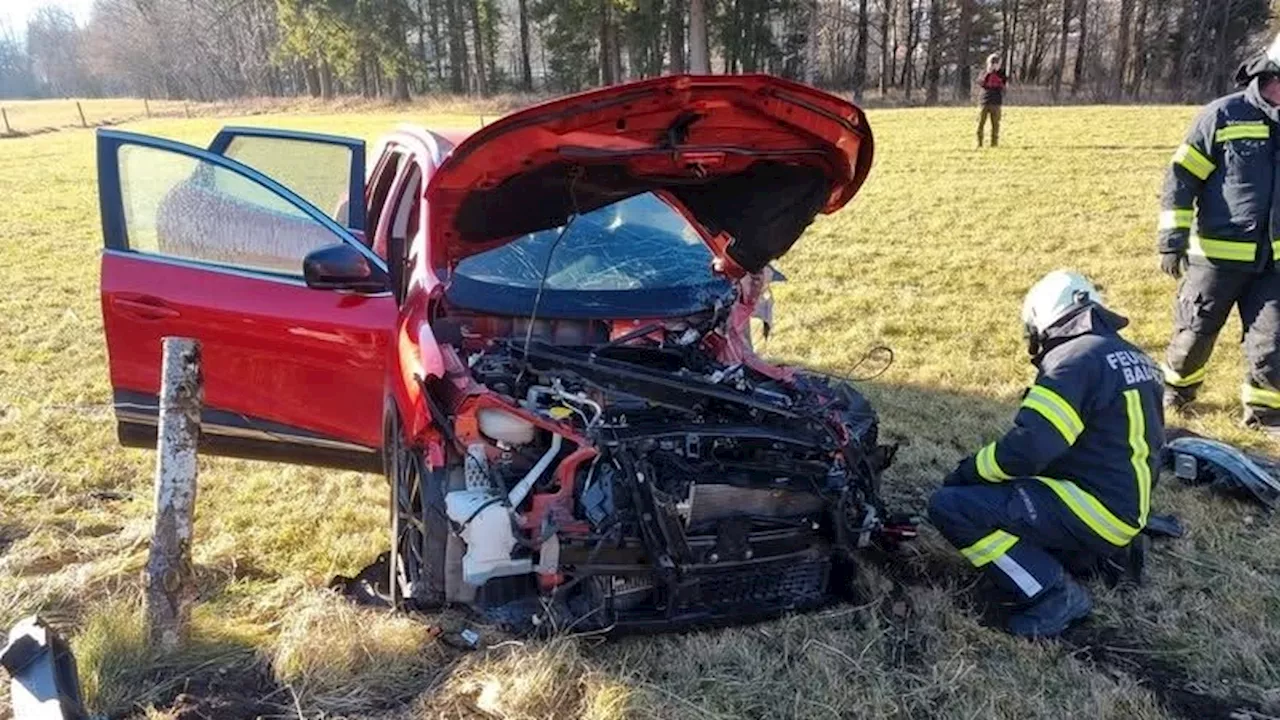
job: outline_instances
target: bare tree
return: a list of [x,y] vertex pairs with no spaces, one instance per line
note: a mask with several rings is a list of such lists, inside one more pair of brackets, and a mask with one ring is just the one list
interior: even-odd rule
[[1078,0],[1079,4],[1078,22],[1079,28],[1072,86],[1072,95],[1075,96],[1080,90],[1084,81],[1086,52],[1088,40],[1089,4],[1090,0]]
[[926,52],[927,56],[926,83],[926,102],[933,105],[938,101],[942,59],[943,23],[943,0],[930,0],[929,11],[929,39]]
[[971,59],[974,7],[974,0],[959,0],[959,15],[957,39],[957,65],[955,90],[957,99],[967,100],[971,94],[972,79],[970,63]]
[[668,17],[667,23],[670,72],[674,74],[684,73],[686,69],[685,56],[685,14],[683,0],[669,0]]
[[854,96],[856,100],[861,101],[866,81],[866,77],[868,54],[868,0],[859,0],[859,8],[857,18],[857,35],[853,73]]
[[690,17],[689,24],[689,64],[691,72],[702,74],[710,73],[710,61],[709,56],[706,0],[689,0]]
[[1068,49],[1068,43],[1073,5],[1072,0],[1061,0],[1061,19],[1059,29],[1058,46],[1053,77],[1052,96],[1055,101],[1059,100],[1066,67],[1066,61]]
[[533,90],[532,68],[530,58],[530,40],[528,10],[528,0],[518,0],[518,14],[520,49],[521,83],[522,89],[528,92]]
[[36,81],[46,86],[50,94],[65,97],[93,94],[83,56],[83,37],[73,15],[67,9],[54,5],[46,5],[38,9],[27,24],[27,52]]
[[890,43],[891,20],[893,8],[893,0],[881,0],[880,31],[879,35],[881,52],[879,69],[880,71],[879,88],[882,95],[887,93],[891,84],[894,73],[891,62],[892,54]]
[[1130,50],[1130,38],[1133,9],[1133,0],[1120,0],[1119,38],[1116,53],[1114,67],[1112,71],[1112,85],[1110,92],[1112,98],[1117,98],[1121,96],[1124,90]]

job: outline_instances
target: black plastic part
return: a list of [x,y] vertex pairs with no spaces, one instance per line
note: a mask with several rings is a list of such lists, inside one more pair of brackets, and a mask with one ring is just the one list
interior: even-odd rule
[[14,720],[84,720],[88,717],[83,707],[74,655],[64,640],[38,617],[32,616],[18,623],[9,633],[10,641],[0,654],[0,666],[4,667],[11,677],[11,706]]
[[1145,534],[1153,537],[1178,539],[1185,535],[1185,526],[1177,516],[1170,514],[1165,515],[1151,515],[1144,529]]
[[[381,455],[376,452],[359,452],[265,439],[235,437],[202,432],[198,445],[199,454],[296,464],[373,473],[382,472]],[[119,422],[117,429],[117,439],[121,446],[155,450],[157,440],[155,425],[126,422]]]
[[386,292],[391,289],[390,279],[385,271],[371,263],[364,253],[347,243],[339,243],[312,251],[304,258],[303,265],[304,278],[308,287],[323,290],[340,290],[371,294]]

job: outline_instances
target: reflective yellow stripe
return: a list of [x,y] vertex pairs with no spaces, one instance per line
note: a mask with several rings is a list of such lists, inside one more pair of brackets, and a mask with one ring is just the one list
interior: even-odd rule
[[1280,409],[1280,392],[1256,387],[1247,384],[1242,387],[1242,400],[1244,404],[1265,407],[1273,409]]
[[1216,168],[1215,164],[1194,147],[1188,144],[1183,144],[1178,148],[1173,157],[1173,162],[1181,166],[1200,180],[1206,180]]
[[977,453],[976,460],[977,471],[982,478],[990,482],[998,482],[1011,479],[1011,476],[1004,472],[997,462],[995,453],[996,443],[991,443],[984,447]]
[[1118,518],[1103,506],[1101,502],[1072,482],[1042,477],[1036,478],[1049,487],[1068,507],[1076,516],[1107,542],[1117,546],[1125,546],[1140,532],[1139,528],[1132,527]]
[[1151,474],[1148,462],[1150,450],[1145,438],[1145,418],[1139,391],[1134,389],[1124,391],[1129,429],[1129,441],[1132,452],[1131,460],[1135,473],[1139,498],[1139,527],[1145,526],[1149,510],[1151,483]]
[[1084,425],[1075,409],[1064,399],[1051,389],[1040,385],[1033,385],[1022,402],[1022,407],[1038,412],[1059,431],[1068,445],[1073,445],[1084,430]]
[[1175,387],[1187,387],[1202,383],[1207,375],[1207,366],[1201,368],[1184,376],[1176,372],[1167,363],[1162,365],[1165,383]]
[[1018,541],[1017,537],[1002,530],[996,530],[968,547],[961,549],[961,553],[976,567],[981,567],[1000,558]]
[[1280,238],[1279,238],[1272,241],[1272,257],[1280,259]]
[[1211,239],[1193,235],[1190,240],[1189,254],[1212,259],[1246,262],[1254,262],[1256,255],[1257,246],[1254,241],[1248,240],[1243,241]]
[[1220,143],[1243,139],[1268,139],[1271,133],[1265,122],[1232,125],[1219,129],[1215,135],[1215,142]]
[[1175,209],[1162,211],[1159,220],[1159,230],[1191,229],[1194,217],[1193,209]]

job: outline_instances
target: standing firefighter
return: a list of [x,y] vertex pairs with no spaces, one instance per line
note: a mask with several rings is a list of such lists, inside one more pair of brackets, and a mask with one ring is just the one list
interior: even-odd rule
[[1238,308],[1243,325],[1247,368],[1242,393],[1245,422],[1280,438],[1280,271],[1276,262],[1280,244],[1280,187],[1277,183],[1277,126],[1280,116],[1280,38],[1268,51],[1243,66],[1237,79],[1246,89],[1208,104],[1195,121],[1186,140],[1175,153],[1164,187],[1158,239],[1162,270],[1180,280],[1174,310],[1174,330],[1164,366],[1166,408],[1179,409],[1194,399],[1206,376],[1206,367],[1217,337],[1233,308]]
[[1093,602],[1064,566],[1082,572],[1124,551],[1147,523],[1151,490],[1164,437],[1159,366],[1117,333],[1128,321],[1103,307],[1095,287],[1079,274],[1055,270],[1032,287],[1024,302],[1023,321],[1037,378],[1022,400],[1011,431],[960,463],[930,500],[929,515],[932,522],[974,567],[984,569],[999,587],[1016,599],[1016,607],[1007,629],[1020,637],[1054,637],[1090,612]]

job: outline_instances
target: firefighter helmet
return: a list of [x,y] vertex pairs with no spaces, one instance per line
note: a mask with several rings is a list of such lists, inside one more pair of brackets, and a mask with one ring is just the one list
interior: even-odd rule
[[1265,75],[1280,75],[1280,35],[1278,35],[1266,50],[1255,55],[1246,61],[1239,67],[1235,79],[1238,85],[1248,85],[1254,78]]
[[1032,286],[1025,297],[1022,312],[1022,321],[1028,338],[1037,338],[1075,307],[1088,303],[1102,303],[1101,296],[1092,282],[1079,273],[1072,271],[1056,270],[1049,273]]

